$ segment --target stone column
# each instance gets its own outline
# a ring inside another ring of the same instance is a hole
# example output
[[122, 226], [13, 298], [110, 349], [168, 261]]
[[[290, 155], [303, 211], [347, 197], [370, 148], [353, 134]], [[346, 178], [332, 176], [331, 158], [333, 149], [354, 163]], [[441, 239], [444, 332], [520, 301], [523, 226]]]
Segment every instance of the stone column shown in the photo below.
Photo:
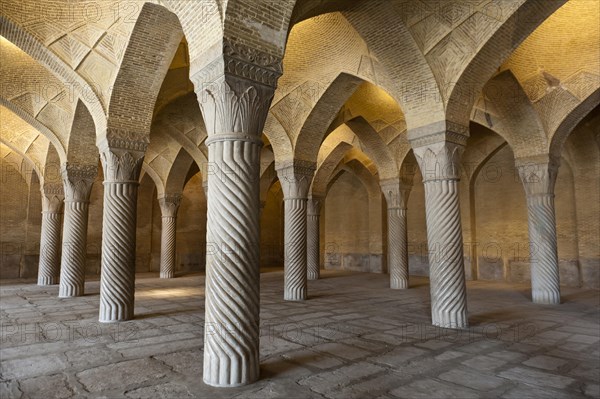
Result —
[[91, 165], [83, 165], [65, 164], [62, 168], [65, 196], [65, 211], [63, 229], [62, 255], [59, 297], [70, 297], [84, 295], [85, 275], [87, 248], [88, 207], [92, 186], [97, 176], [97, 164]]
[[225, 42], [224, 54], [203, 69], [193, 74], [192, 78], [207, 128], [208, 170], [207, 241], [205, 295], [204, 382], [210, 386], [227, 387], [239, 386], [255, 382], [259, 376], [259, 322], [260, 300], [259, 250], [260, 246], [259, 221], [259, 182], [261, 136], [277, 80], [281, 73], [280, 61], [251, 49], [236, 49], [231, 43]]
[[307, 212], [308, 190], [314, 174], [315, 167], [312, 163], [295, 161], [292, 165], [287, 165], [277, 170], [284, 197], [284, 299], [295, 301], [307, 299]]
[[307, 214], [307, 276], [308, 280], [318, 280], [320, 276], [320, 209], [322, 202], [321, 198], [314, 196], [308, 199]]
[[422, 173], [425, 192], [427, 233], [429, 252], [431, 308], [433, 325], [448, 328], [462, 328], [468, 326], [465, 274], [464, 270], [463, 247], [458, 190], [458, 184], [460, 175], [459, 162], [466, 140], [465, 136], [456, 137], [458, 143], [449, 141], [424, 142], [421, 146], [418, 141], [411, 143]]
[[162, 216], [161, 247], [160, 270], [160, 278], [173, 278], [175, 273], [176, 253], [176, 230], [177, 212], [182, 198], [181, 194], [174, 194], [172, 195], [166, 195], [158, 199], [161, 210]]
[[390, 276], [390, 288], [395, 289], [407, 289], [409, 285], [408, 250], [407, 223], [407, 218], [406, 214], [408, 197], [410, 193], [411, 186], [407, 184], [401, 183], [400, 179], [390, 179], [388, 180], [382, 180], [380, 184], [387, 203], [388, 223], [388, 269]]
[[559, 164], [558, 160], [522, 160], [517, 160], [517, 167], [526, 192], [528, 212], [532, 296], [533, 302], [543, 304], [560, 304], [560, 288], [555, 215], [554, 190]]
[[99, 145], [104, 174], [104, 199], [101, 266], [100, 302], [99, 321], [106, 322], [125, 321], [133, 318], [134, 308], [136, 243], [136, 229], [138, 181], [147, 144], [144, 140], [144, 135], [131, 133], [132, 137], [139, 136], [138, 140], [122, 139], [109, 136], [108, 140]]
[[60, 263], [61, 228], [62, 220], [64, 193], [62, 185], [50, 183], [47, 183], [42, 186], [41, 194], [42, 198], [42, 218], [40, 242], [40, 252], [38, 274], [38, 285], [42, 286], [49, 285], [53, 285], [59, 283]]

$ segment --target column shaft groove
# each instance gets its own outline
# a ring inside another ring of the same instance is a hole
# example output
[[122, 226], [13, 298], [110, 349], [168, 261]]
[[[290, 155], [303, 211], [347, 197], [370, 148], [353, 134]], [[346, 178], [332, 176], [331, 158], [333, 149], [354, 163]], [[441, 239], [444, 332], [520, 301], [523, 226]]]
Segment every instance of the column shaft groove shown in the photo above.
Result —
[[458, 180], [448, 179], [425, 181], [426, 216], [429, 253], [432, 318], [432, 324], [448, 328], [459, 328], [468, 327], [466, 295], [466, 287], [463, 262], [462, 236], [458, 192]]
[[176, 251], [176, 217], [168, 216], [163, 216], [162, 219], [161, 244], [160, 275], [161, 278], [173, 278], [175, 273]]
[[38, 275], [38, 285], [53, 285], [58, 283], [60, 270], [60, 254], [62, 213], [50, 212], [42, 212], [42, 221], [40, 243], [40, 255]]
[[259, 309], [260, 303], [259, 286], [259, 169], [260, 143], [255, 140], [230, 140], [214, 141], [209, 144], [209, 161], [217, 170], [208, 179], [209, 193], [208, 199], [207, 234], [206, 299], [204, 363], [204, 382], [214, 386], [238, 386], [254, 382], [259, 377]]
[[134, 310], [135, 267], [136, 249], [136, 221], [138, 182], [124, 182], [104, 181], [103, 238], [101, 268], [100, 303], [100, 322], [109, 322], [129, 320], [133, 318]]
[[538, 195], [528, 196], [528, 213], [529, 229], [532, 296], [533, 302], [543, 304], [560, 304], [560, 281], [558, 264], [556, 232], [554, 199], [554, 195], [548, 194], [546, 195]]
[[285, 225], [284, 238], [285, 244], [284, 271], [284, 299], [294, 301], [307, 299], [307, 248], [306, 244], [307, 236], [307, 199], [303, 198], [284, 199]]
[[87, 238], [88, 212], [89, 207], [87, 202], [65, 201], [62, 259], [61, 264], [61, 272], [59, 292], [59, 297], [71, 297], [84, 295], [85, 275]]
[[318, 280], [320, 276], [320, 216], [317, 214], [307, 214], [307, 276], [308, 280]]
[[390, 288], [395, 289], [407, 289], [409, 284], [407, 241], [407, 233], [406, 210], [401, 208], [388, 208], [388, 261], [390, 277]]

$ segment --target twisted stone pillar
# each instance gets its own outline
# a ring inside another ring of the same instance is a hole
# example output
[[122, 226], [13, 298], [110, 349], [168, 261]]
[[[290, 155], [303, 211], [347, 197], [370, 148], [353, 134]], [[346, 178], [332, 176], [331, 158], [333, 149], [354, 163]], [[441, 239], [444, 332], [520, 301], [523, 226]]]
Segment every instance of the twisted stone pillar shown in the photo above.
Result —
[[87, 248], [88, 209], [92, 185], [97, 175], [97, 164], [89, 165], [81, 165], [65, 164], [62, 169], [65, 195], [65, 209], [63, 229], [62, 255], [59, 297], [70, 297], [84, 295], [85, 275]]
[[109, 137], [108, 142], [100, 145], [100, 151], [104, 174], [104, 199], [101, 266], [100, 302], [99, 321], [106, 322], [125, 321], [133, 318], [134, 308], [136, 243], [136, 228], [138, 181], [147, 144], [141, 137], [136, 141]]
[[459, 161], [464, 148], [465, 139], [458, 143], [443, 141], [419, 146], [412, 142], [414, 152], [422, 173], [425, 191], [427, 232], [429, 252], [431, 308], [433, 325], [448, 328], [462, 328], [468, 326], [466, 290], [463, 253], [463, 245], [458, 192], [459, 170]]
[[295, 161], [294, 164], [278, 169], [278, 173], [284, 197], [284, 299], [295, 301], [307, 299], [307, 212], [308, 190], [313, 177], [315, 168], [312, 164]]
[[407, 223], [407, 218], [406, 214], [407, 202], [411, 187], [407, 184], [401, 183], [399, 179], [390, 179], [381, 181], [381, 187], [387, 203], [388, 219], [388, 268], [390, 276], [390, 288], [395, 289], [407, 289], [409, 285], [408, 250]]
[[167, 195], [158, 199], [161, 210], [162, 216], [161, 247], [160, 270], [160, 278], [173, 278], [175, 273], [176, 251], [176, 229], [177, 213], [181, 200], [181, 194], [175, 194], [173, 195]]
[[[204, 382], [210, 386], [229, 387], [250, 384], [259, 378], [259, 325], [260, 299], [259, 250], [260, 246], [259, 219], [260, 150], [262, 146], [261, 134], [274, 92], [275, 83], [281, 72], [280, 63], [269, 56], [250, 49], [234, 50], [231, 43], [225, 42], [224, 54], [207, 67], [192, 75], [209, 136], [206, 142], [209, 154], [207, 220], [207, 247], [205, 293]], [[258, 60], [262, 65], [252, 64]]]
[[320, 210], [322, 199], [317, 197], [313, 197], [308, 200], [307, 213], [307, 276], [308, 280], [318, 280], [320, 276]]
[[533, 302], [543, 304], [560, 304], [560, 286], [557, 245], [554, 197], [554, 190], [559, 164], [557, 160], [518, 160], [517, 167], [526, 192], [528, 212], [532, 297]]
[[60, 264], [61, 229], [63, 210], [63, 206], [64, 194], [62, 185], [47, 183], [42, 186], [42, 217], [40, 243], [40, 254], [38, 272], [38, 285], [42, 286], [57, 284], [59, 280]]

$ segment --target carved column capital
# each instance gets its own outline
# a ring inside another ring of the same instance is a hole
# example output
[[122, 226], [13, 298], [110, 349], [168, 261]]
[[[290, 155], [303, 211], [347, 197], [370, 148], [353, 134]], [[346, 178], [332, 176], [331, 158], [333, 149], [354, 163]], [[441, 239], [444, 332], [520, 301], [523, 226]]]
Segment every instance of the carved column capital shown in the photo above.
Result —
[[104, 140], [99, 143], [100, 157], [102, 161], [105, 182], [126, 182], [137, 183], [141, 170], [145, 153], [148, 145], [147, 137], [140, 133], [135, 133], [118, 131], [111, 129]]
[[559, 159], [544, 157], [531, 157], [529, 158], [520, 158], [516, 160], [516, 165], [519, 175], [524, 186], [527, 197], [543, 195], [554, 195], [554, 189], [560, 163]]
[[320, 213], [321, 207], [324, 202], [324, 198], [319, 196], [311, 196], [308, 201], [307, 210], [307, 215], [310, 216], [320, 216]]
[[158, 198], [159, 204], [161, 209], [162, 217], [176, 217], [181, 202], [182, 196], [181, 194], [167, 194], [162, 197]]
[[423, 182], [442, 180], [459, 180], [460, 176], [460, 160], [465, 148], [463, 144], [446, 141], [427, 144], [419, 147], [413, 147], [413, 151], [419, 165], [423, 178]]
[[283, 165], [277, 169], [277, 172], [284, 196], [284, 199], [307, 198], [309, 189], [317, 166], [314, 163], [306, 161], [297, 160], [292, 163]]
[[409, 195], [412, 188], [412, 181], [410, 185], [405, 181], [400, 178], [396, 178], [392, 179], [380, 180], [380, 185], [383, 193], [386, 199], [388, 209], [406, 209]]
[[89, 198], [91, 193], [91, 188], [98, 174], [98, 168], [96, 164], [85, 165], [66, 163], [61, 166], [61, 172], [64, 185], [65, 201], [74, 202], [89, 202]]
[[64, 192], [63, 185], [59, 183], [44, 183], [41, 190], [42, 202], [42, 213], [62, 213], [63, 202], [65, 197]]
[[281, 59], [246, 46], [241, 45], [225, 39], [222, 53], [211, 62], [199, 69], [193, 61], [191, 68], [191, 76], [209, 135], [222, 133], [244, 135], [251, 135], [260, 138], [276, 86], [277, 80], [282, 75]]

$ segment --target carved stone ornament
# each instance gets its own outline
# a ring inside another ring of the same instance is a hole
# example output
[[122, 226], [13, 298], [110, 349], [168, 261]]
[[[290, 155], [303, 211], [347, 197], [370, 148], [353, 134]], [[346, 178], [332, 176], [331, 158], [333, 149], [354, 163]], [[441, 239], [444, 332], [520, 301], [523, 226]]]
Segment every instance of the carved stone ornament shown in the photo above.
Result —
[[308, 191], [313, 179], [316, 168], [316, 165], [312, 162], [296, 160], [289, 164], [283, 165], [276, 170], [280, 181], [284, 196], [284, 199], [307, 198], [308, 196]]
[[464, 145], [450, 142], [440, 142], [419, 147], [414, 147], [413, 151], [419, 165], [424, 182], [435, 180], [458, 180], [460, 177], [460, 159], [464, 150]]
[[61, 173], [63, 178], [65, 197], [65, 201], [88, 202], [91, 192], [91, 188], [98, 175], [98, 167], [96, 164], [92, 165], [81, 165], [68, 163], [61, 166]]
[[161, 209], [162, 217], [176, 217], [178, 209], [180, 205], [182, 198], [182, 194], [169, 194], [157, 199], [159, 203]]

